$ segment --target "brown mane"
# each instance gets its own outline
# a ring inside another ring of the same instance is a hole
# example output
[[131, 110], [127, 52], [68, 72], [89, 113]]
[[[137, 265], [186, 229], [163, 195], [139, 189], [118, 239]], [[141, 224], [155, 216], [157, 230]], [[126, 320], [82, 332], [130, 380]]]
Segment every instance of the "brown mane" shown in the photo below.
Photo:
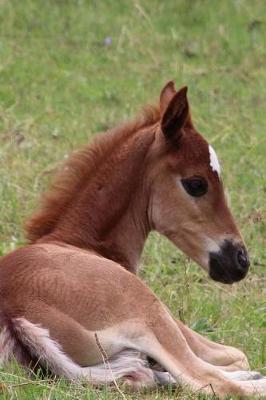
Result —
[[97, 137], [92, 143], [73, 153], [66, 162], [63, 163], [62, 167], [55, 177], [48, 192], [42, 195], [40, 209], [27, 221], [25, 226], [26, 236], [29, 242], [33, 243], [42, 237], [52, 232], [56, 225], [61, 215], [65, 213], [70, 206], [77, 193], [81, 191], [90, 178], [101, 164], [120, 143], [124, 143], [130, 136], [139, 130], [154, 124], [158, 122], [160, 117], [159, 108], [152, 106], [146, 106], [142, 111], [139, 117], [132, 121], [124, 123]]

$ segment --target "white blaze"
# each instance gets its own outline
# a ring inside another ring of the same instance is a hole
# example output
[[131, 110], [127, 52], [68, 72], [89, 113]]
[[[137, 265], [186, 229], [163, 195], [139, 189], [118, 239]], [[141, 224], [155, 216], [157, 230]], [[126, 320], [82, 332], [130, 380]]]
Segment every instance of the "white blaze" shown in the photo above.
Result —
[[219, 177], [221, 173], [221, 168], [215, 151], [211, 145], [209, 145], [210, 163], [210, 165], [213, 171], [217, 173]]

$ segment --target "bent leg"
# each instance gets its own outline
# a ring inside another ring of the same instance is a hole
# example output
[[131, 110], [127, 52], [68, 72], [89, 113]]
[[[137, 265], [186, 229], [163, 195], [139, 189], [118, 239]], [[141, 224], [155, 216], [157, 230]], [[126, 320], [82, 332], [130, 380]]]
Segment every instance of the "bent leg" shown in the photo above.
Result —
[[[225, 396], [229, 394], [240, 395], [266, 395], [266, 379], [257, 380], [256, 372], [249, 375], [250, 381], [246, 380], [246, 375], [242, 377], [244, 381], [240, 383], [241, 376], [230, 373], [226, 373], [217, 367], [212, 365], [197, 357], [188, 344], [183, 334], [180, 329], [164, 307], [157, 304], [157, 314], [153, 312], [146, 316], [146, 320], [132, 321], [128, 320], [115, 327], [115, 331], [109, 331], [99, 332], [102, 343], [108, 346], [112, 340], [119, 340], [124, 346], [135, 349], [146, 354], [154, 359], [166, 369], [171, 375], [175, 381], [183, 385], [189, 385], [191, 389], [213, 394], [213, 391], [220, 396]], [[156, 315], [156, 319], [149, 316]]]
[[[43, 367], [54, 374], [59, 376], [63, 376], [72, 381], [81, 380], [86, 381], [93, 385], [114, 385], [117, 381], [125, 384], [134, 390], [156, 387], [158, 383], [162, 384], [166, 384], [167, 378], [167, 373], [162, 377], [157, 377], [149, 367], [145, 359], [141, 358], [139, 352], [132, 350], [123, 350], [111, 357], [106, 359], [102, 349], [99, 350], [101, 355], [101, 362], [97, 364], [88, 366], [81, 366], [73, 361], [62, 349], [62, 345], [50, 336], [49, 330], [31, 322], [23, 317], [18, 318], [10, 318], [0, 334], [0, 362], [4, 364], [14, 358], [21, 363], [23, 354], [24, 365], [30, 369], [37, 361], [39, 366]], [[84, 354], [88, 350], [83, 336], [81, 334], [80, 338], [85, 345], [84, 350]], [[65, 328], [69, 321], [65, 320]], [[80, 332], [76, 331], [76, 335], [79, 336]], [[95, 346], [98, 346], [95, 340]]]
[[219, 366], [223, 369], [230, 371], [239, 370], [249, 370], [249, 364], [247, 358], [243, 352], [233, 347], [224, 345], [217, 343], [213, 342], [197, 333], [192, 330], [186, 326], [180, 321], [176, 320], [177, 324], [184, 336], [188, 344], [192, 350], [198, 357], [207, 362], [214, 365]]

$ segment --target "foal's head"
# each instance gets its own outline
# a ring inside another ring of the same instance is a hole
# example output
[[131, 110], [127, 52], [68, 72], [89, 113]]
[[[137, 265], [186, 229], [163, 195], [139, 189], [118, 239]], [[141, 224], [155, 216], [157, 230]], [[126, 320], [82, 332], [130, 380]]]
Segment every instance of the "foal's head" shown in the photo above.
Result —
[[160, 109], [161, 117], [156, 134], [153, 149], [154, 160], [151, 164], [150, 197], [150, 220], [154, 229], [165, 235], [179, 248], [191, 257], [205, 269], [213, 279], [225, 283], [231, 283], [241, 280], [247, 273], [249, 266], [248, 255], [241, 237], [227, 204], [221, 178], [221, 170], [218, 159], [214, 150], [195, 128], [191, 119], [186, 93], [188, 89], [182, 88], [176, 93], [173, 82], [169, 82], [162, 90], [160, 98]]

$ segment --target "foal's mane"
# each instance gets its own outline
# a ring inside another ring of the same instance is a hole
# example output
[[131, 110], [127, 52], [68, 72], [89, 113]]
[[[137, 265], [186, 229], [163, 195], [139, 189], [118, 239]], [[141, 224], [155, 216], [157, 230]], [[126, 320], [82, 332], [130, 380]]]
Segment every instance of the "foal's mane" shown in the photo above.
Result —
[[57, 172], [49, 190], [43, 195], [40, 201], [40, 209], [26, 222], [25, 229], [27, 238], [30, 243], [34, 243], [42, 237], [49, 234], [53, 231], [62, 215], [68, 210], [76, 196], [85, 186], [100, 166], [110, 155], [110, 154], [136, 132], [158, 122], [160, 118], [159, 108], [152, 106], [146, 106], [135, 120], [124, 123], [96, 137], [92, 143], [71, 154], [71, 155], [63, 164], [59, 171]]

